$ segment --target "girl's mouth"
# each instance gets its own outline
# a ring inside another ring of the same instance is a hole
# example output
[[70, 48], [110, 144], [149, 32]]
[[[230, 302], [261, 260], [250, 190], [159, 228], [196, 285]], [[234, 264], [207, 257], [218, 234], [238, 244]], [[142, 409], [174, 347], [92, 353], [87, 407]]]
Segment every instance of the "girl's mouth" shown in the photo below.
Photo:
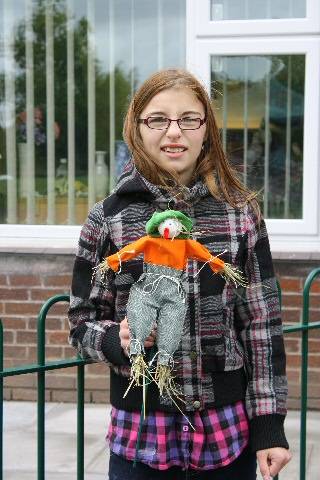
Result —
[[163, 151], [168, 157], [173, 158], [178, 158], [182, 156], [183, 154], [187, 149], [186, 147], [182, 146], [163, 146], [165, 147], [161, 147], [161, 151]]

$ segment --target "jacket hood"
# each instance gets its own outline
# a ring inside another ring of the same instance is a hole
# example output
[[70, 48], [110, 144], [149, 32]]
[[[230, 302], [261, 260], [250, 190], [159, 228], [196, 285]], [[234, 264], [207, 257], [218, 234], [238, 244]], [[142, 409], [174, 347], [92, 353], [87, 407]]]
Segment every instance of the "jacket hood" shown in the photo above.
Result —
[[141, 195], [146, 198], [155, 203], [162, 209], [168, 208], [178, 210], [185, 209], [188, 205], [196, 203], [202, 198], [210, 195], [207, 187], [202, 180], [197, 180], [192, 186], [183, 188], [183, 198], [179, 195], [174, 196], [172, 192], [164, 187], [155, 185], [148, 181], [137, 169], [132, 158], [123, 171], [113, 192], [114, 193], [119, 196], [126, 196], [130, 194], [134, 196]]

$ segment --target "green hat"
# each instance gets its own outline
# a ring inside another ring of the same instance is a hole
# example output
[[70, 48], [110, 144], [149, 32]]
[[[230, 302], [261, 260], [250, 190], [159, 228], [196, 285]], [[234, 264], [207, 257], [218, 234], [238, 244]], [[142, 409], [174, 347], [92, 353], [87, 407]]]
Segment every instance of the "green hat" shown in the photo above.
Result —
[[180, 211], [172, 210], [166, 210], [162, 212], [155, 212], [146, 224], [146, 230], [147, 234], [155, 236], [160, 236], [159, 231], [158, 233], [158, 228], [161, 223], [167, 219], [171, 218], [175, 218], [181, 222], [187, 231], [178, 235], [176, 238], [186, 238], [191, 231], [193, 226], [192, 220]]

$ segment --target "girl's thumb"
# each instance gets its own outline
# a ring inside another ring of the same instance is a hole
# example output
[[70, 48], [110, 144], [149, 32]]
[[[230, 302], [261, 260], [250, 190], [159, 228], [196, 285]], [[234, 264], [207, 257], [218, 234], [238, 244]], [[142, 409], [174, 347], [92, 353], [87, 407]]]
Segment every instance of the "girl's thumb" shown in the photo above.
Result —
[[272, 480], [270, 474], [270, 472], [268, 462], [267, 460], [268, 458], [267, 454], [263, 455], [260, 454], [258, 458], [259, 462], [259, 466], [261, 474], [263, 478], [263, 480]]

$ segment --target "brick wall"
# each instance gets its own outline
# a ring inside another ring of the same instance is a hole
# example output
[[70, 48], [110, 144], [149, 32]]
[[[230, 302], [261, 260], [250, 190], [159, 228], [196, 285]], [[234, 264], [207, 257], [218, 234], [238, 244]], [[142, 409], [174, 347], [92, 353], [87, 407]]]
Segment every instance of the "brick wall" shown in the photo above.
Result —
[[[73, 263], [73, 255], [0, 254], [0, 314], [4, 327], [4, 367], [35, 363], [37, 358], [36, 335], [37, 315], [41, 306], [45, 300], [56, 294], [69, 292], [69, 288]], [[282, 288], [283, 316], [284, 323], [299, 323], [302, 318], [302, 291], [305, 278], [312, 269], [319, 266], [319, 262], [277, 260], [274, 265]], [[66, 319], [67, 303], [53, 306], [46, 320], [46, 359], [50, 360], [74, 357], [74, 350], [67, 344], [68, 324]], [[289, 408], [299, 408], [301, 344], [299, 333], [285, 336], [287, 359], [287, 369], [289, 381]], [[75, 367], [54, 372], [48, 372], [46, 383], [46, 397], [48, 401], [76, 401], [76, 372]], [[86, 386], [85, 399], [89, 402], [107, 402], [109, 397], [108, 368], [103, 364], [86, 365]], [[309, 408], [320, 408], [320, 351], [319, 346], [320, 330], [310, 332], [309, 349]], [[18, 400], [35, 400], [37, 395], [36, 386], [37, 379], [35, 373], [6, 378], [5, 383], [4, 398]], [[310, 321], [320, 321], [320, 281], [316, 280], [311, 292], [311, 300]]]
[[[305, 280], [312, 269], [320, 267], [320, 261], [290, 260], [292, 261], [274, 261], [277, 278], [279, 279], [282, 291], [282, 316], [284, 324], [292, 324], [302, 322], [302, 315], [303, 289]], [[301, 336], [299, 333], [285, 334], [285, 345], [287, 356], [287, 372], [289, 383], [289, 408], [299, 408], [300, 402], [300, 392]], [[309, 332], [309, 341], [308, 346], [309, 350], [308, 363], [308, 407], [316, 409], [320, 409], [320, 350], [319, 346], [320, 334], [320, 329]], [[320, 321], [320, 279], [314, 281], [310, 294], [310, 299], [309, 322]]]

